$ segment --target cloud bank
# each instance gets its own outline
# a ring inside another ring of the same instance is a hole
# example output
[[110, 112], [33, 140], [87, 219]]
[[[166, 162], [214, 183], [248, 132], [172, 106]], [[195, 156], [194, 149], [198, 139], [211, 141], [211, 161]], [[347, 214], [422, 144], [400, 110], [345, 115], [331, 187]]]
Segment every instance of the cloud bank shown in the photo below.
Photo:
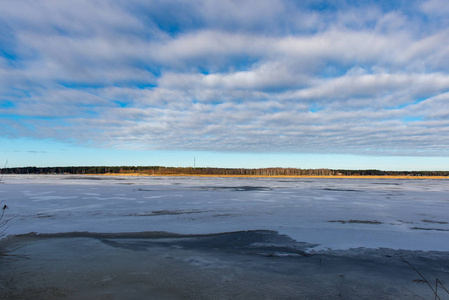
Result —
[[8, 138], [26, 137], [57, 140], [93, 146], [136, 149], [247, 152], [327, 153], [382, 155], [449, 156], [449, 10], [442, 0], [418, 1], [343, 1], [283, 1], [279, 0], [219, 1], [208, 0], [190, 1], [175, 0], [131, 1], [25, 1], [3, 1], [0, 14], [0, 136]]

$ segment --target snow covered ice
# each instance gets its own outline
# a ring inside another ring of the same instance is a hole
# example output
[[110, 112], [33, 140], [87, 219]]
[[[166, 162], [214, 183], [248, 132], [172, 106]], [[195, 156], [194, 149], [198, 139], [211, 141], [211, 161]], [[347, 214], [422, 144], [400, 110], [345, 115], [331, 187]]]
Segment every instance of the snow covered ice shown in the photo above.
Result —
[[28, 176], [11, 175], [4, 178], [5, 184], [0, 185], [0, 198], [9, 208], [6, 214], [12, 218], [7, 229], [7, 234], [75, 232], [127, 232], [160, 231], [184, 234], [202, 234], [250, 230], [271, 230], [287, 235], [294, 240], [315, 245], [310, 251], [318, 251], [323, 249], [378, 248], [449, 251], [449, 186], [447, 180], [351, 179], [290, 178], [230, 178], [208, 177], [125, 177], [50, 175]]

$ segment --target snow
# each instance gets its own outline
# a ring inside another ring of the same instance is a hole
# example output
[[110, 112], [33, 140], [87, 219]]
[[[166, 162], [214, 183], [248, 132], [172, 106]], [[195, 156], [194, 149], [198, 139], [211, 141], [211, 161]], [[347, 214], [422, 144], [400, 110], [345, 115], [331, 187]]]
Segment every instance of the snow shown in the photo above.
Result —
[[136, 177], [49, 175], [5, 175], [0, 186], [0, 200], [9, 207], [5, 215], [11, 219], [5, 232], [10, 235], [31, 233], [53, 233], [78, 231], [101, 232], [123, 232], [164, 231], [185, 234], [202, 234], [261, 229], [278, 231], [298, 241], [319, 245], [308, 250], [317, 251], [324, 249], [346, 249], [358, 247], [445, 251], [449, 251], [449, 185], [447, 180], [351, 179], [287, 178], [230, 178], [208, 177]]

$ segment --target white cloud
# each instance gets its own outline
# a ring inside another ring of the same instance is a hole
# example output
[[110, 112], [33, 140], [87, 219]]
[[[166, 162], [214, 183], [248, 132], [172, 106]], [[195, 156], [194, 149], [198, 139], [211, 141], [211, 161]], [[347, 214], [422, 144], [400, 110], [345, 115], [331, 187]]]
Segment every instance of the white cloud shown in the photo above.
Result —
[[[254, 1], [200, 1], [195, 3], [174, 1], [82, 1], [72, 2], [50, 1], [7, 1], [0, 14], [5, 26], [0, 32], [0, 41], [6, 45], [8, 54], [0, 56], [0, 94], [5, 104], [0, 104], [0, 114], [6, 117], [0, 123], [3, 134], [75, 141], [97, 145], [157, 149], [274, 152], [286, 152], [448, 155], [447, 106], [449, 48], [447, 44], [449, 31], [443, 27], [445, 12], [435, 10], [442, 3], [434, 0], [388, 10], [375, 2], [367, 6], [343, 5], [334, 9], [317, 10], [304, 3], [276, 0]], [[423, 13], [434, 16], [427, 24], [419, 15]]]
[[[419, 74], [392, 74], [384, 73], [380, 74], [347, 75], [328, 80], [324, 80], [315, 86], [307, 89], [303, 89], [289, 96], [301, 99], [334, 99], [355, 98], [362, 97], [372, 99], [371, 107], [377, 108], [381, 105], [386, 105], [390, 104], [391, 106], [400, 105], [404, 103], [423, 96], [436, 94], [449, 89], [449, 76], [441, 73]], [[381, 97], [392, 95], [395, 99], [388, 97], [384, 99], [390, 103], [376, 103], [375, 100], [382, 99]]]
[[430, 15], [447, 17], [449, 14], [449, 8], [446, 1], [444, 0], [429, 0], [427, 1], [423, 1], [420, 6], [423, 12], [424, 12]]

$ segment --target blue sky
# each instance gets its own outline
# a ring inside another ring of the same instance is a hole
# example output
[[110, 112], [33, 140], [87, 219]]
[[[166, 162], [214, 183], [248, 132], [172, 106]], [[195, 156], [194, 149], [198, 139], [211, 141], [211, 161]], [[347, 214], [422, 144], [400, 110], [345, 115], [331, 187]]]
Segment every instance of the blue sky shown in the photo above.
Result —
[[215, 1], [211, 0], [109, 1], [14, 1], [2, 0], [0, 8], [0, 161], [8, 159], [9, 166], [140, 165], [192, 166], [194, 156], [198, 166], [225, 167], [280, 167], [406, 170], [449, 170], [449, 7], [445, 0], [411, 1], [291, 1], [283, 0]]

